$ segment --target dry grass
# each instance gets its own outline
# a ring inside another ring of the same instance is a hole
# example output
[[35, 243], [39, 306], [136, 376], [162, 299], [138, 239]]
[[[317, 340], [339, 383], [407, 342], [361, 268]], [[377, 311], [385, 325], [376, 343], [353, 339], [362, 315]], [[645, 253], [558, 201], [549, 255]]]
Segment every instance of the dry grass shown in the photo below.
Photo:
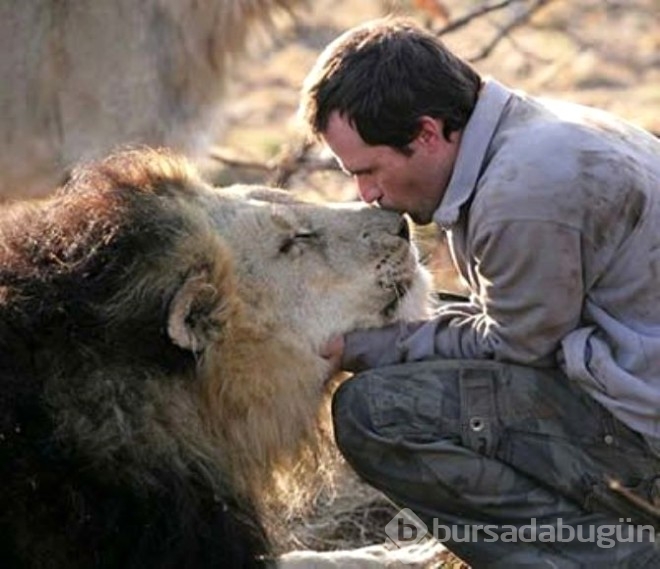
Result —
[[[386, 547], [395, 550], [396, 546], [387, 540], [383, 528], [400, 510], [378, 491], [361, 481], [340, 458], [336, 457], [334, 468], [334, 484], [324, 487], [311, 501], [308, 509], [304, 514], [286, 515], [280, 514], [271, 526], [271, 532], [275, 537], [280, 552], [303, 550], [322, 551], [343, 551], [371, 545], [382, 544]], [[469, 569], [467, 565], [446, 549], [436, 555], [424, 569]], [[429, 540], [424, 540], [419, 545], [423, 547]]]

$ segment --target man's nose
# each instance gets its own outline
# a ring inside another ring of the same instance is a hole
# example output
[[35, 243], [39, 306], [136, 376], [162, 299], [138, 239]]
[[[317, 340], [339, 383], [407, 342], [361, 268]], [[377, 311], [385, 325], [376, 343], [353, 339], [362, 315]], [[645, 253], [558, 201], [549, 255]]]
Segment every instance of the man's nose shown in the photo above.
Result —
[[358, 190], [361, 200], [370, 204], [380, 199], [380, 190], [377, 184], [375, 184], [373, 180], [367, 177], [357, 176], [357, 182]]

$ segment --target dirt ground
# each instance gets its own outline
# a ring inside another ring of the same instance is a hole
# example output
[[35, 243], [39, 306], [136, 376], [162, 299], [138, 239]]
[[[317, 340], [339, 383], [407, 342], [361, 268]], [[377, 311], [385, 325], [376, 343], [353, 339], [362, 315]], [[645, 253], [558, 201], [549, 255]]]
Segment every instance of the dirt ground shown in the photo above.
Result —
[[[508, 85], [538, 95], [562, 98], [604, 108], [656, 133], [660, 133], [660, 0], [550, 0], [526, 25], [516, 28], [498, 42], [487, 57], [479, 57], [503, 28], [524, 14], [533, 1], [520, 0], [441, 37], [459, 54], [472, 60], [477, 70]], [[302, 139], [295, 115], [302, 80], [321, 49], [342, 31], [358, 23], [393, 12], [408, 15], [436, 30], [487, 3], [481, 0], [315, 0], [308, 10], [276, 23], [277, 31], [274, 41], [266, 34], [256, 40], [250, 54], [234, 69], [227, 106], [225, 137], [217, 142], [224, 154], [265, 164], [276, 159]], [[353, 541], [356, 546], [379, 541], [369, 525], [385, 523], [391, 513], [378, 497], [351, 481], [349, 489], [340, 490], [338, 496], [320, 498], [318, 517], [297, 529], [295, 546], [321, 548], [344, 547]], [[319, 200], [347, 200], [357, 198], [351, 180], [337, 172], [298, 173], [287, 184], [291, 190]], [[432, 229], [420, 229], [438, 287], [461, 290], [449, 265], [445, 250]], [[211, 160], [211, 174], [217, 183], [269, 181], [270, 173], [260, 168], [231, 168]], [[443, 558], [434, 567], [460, 567], [459, 560]], [[346, 509], [346, 501], [366, 505]]]

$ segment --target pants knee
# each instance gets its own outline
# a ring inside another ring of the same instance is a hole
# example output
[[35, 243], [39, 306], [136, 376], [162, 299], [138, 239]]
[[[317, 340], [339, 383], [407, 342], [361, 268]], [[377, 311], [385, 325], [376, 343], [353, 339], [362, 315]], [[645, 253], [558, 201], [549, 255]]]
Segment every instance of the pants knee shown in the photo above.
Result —
[[340, 451], [349, 462], [353, 464], [363, 452], [368, 438], [368, 433], [371, 429], [371, 423], [368, 400], [363, 383], [359, 376], [343, 383], [334, 394], [332, 404], [332, 412], [335, 441]]

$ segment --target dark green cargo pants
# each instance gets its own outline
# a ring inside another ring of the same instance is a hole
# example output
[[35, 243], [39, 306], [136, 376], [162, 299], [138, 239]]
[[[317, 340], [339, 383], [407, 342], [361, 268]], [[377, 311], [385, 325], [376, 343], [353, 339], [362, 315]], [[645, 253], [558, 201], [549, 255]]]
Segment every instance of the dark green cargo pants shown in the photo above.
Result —
[[660, 568], [660, 549], [654, 544], [654, 519], [607, 486], [608, 480], [615, 479], [645, 499], [653, 501], [660, 485], [660, 458], [651, 452], [643, 438], [626, 427], [557, 370], [537, 369], [485, 361], [431, 361], [375, 369], [358, 375], [343, 384], [334, 396], [333, 411], [337, 444], [350, 464], [368, 482], [381, 490], [401, 507], [410, 508], [446, 546], [475, 568], [557, 567]]

